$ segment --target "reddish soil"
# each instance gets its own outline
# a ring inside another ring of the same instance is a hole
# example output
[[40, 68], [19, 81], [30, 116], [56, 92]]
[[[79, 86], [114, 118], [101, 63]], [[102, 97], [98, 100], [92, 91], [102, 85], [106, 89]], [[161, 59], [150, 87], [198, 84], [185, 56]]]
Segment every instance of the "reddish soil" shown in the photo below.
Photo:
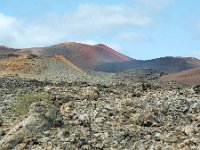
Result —
[[35, 54], [41, 56], [54, 56], [55, 54], [64, 56], [65, 58], [69, 60], [74, 64], [82, 69], [92, 69], [99, 65], [103, 63], [110, 62], [121, 62], [131, 60], [133, 59], [120, 53], [104, 45], [100, 44], [94, 46], [78, 43], [70, 42], [68, 43], [63, 43], [56, 45], [48, 47], [40, 48], [36, 48], [24, 49], [23, 52]]
[[186, 84], [195, 85], [200, 84], [200, 67], [192, 69], [190, 69], [180, 72], [167, 75], [161, 77], [160, 80], [163, 81], [175, 81]]
[[70, 61], [66, 59], [66, 58], [61, 55], [54, 55], [54, 58], [57, 60], [62, 62], [70, 67], [75, 70], [82, 73], [84, 72]]
[[39, 65], [37, 65], [34, 63], [29, 62], [28, 59], [28, 55], [22, 54], [24, 55], [18, 55], [20, 56], [6, 59], [0, 61], [1, 74], [9, 75], [7, 74], [13, 75], [26, 74], [30, 74], [32, 72], [38, 73], [40, 69]]

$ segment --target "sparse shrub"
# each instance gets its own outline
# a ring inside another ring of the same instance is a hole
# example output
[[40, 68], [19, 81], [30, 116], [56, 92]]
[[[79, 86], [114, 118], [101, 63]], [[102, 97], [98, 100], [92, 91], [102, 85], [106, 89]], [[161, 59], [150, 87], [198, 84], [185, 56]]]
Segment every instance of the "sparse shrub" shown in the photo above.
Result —
[[197, 85], [193, 87], [194, 92], [197, 94], [199, 94], [200, 92], [200, 85]]
[[142, 83], [142, 91], [146, 91], [152, 88], [152, 85], [149, 83]]
[[18, 117], [26, 115], [28, 112], [32, 103], [39, 101], [49, 100], [52, 99], [52, 95], [48, 94], [50, 93], [44, 92], [32, 92], [34, 93], [19, 94], [16, 96], [16, 100], [10, 105], [10, 115], [15, 116], [13, 117]]

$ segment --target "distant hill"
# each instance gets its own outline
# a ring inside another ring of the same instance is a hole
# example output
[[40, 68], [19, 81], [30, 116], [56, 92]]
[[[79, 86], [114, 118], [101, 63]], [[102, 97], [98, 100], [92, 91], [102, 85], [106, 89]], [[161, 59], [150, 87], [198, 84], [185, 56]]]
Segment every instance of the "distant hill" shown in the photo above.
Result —
[[171, 74], [160, 77], [160, 80], [163, 81], [175, 81], [186, 84], [195, 85], [200, 84], [200, 67], [196, 68], [190, 69], [180, 72]]
[[111, 63], [107, 63], [97, 66], [95, 70], [99, 71], [116, 72], [123, 71], [131, 69], [151, 69], [156, 70], [161, 72], [170, 73], [180, 72], [181, 71], [193, 68], [200, 66], [200, 60], [190, 57], [160, 57], [162, 58], [158, 58], [150, 60], [143, 61], [139, 60], [132, 60], [124, 62]]
[[163, 57], [145, 61], [133, 59], [114, 50], [106, 45], [100, 44], [94, 46], [90, 45], [72, 42], [68, 42], [46, 47], [41, 47], [20, 49], [16, 49], [3, 46], [0, 46], [0, 75], [11, 75], [28, 76], [32, 77], [34, 75], [41, 76], [44, 78], [47, 76], [52, 76], [52, 78], [56, 77], [58, 74], [62, 74], [62, 78], [66, 78], [66, 75], [72, 78], [82, 76], [86, 70], [92, 71], [115, 72], [119, 72], [130, 71], [132, 72], [140, 70], [153, 70], [160, 73], [160, 75], [168, 74], [160, 78], [161, 81], [177, 81], [182, 83], [193, 84], [200, 83], [200, 60], [190, 57]]
[[17, 56], [17, 54], [20, 50], [21, 49], [16, 49], [3, 46], [0, 46], [0, 59], [3, 59], [8, 58], [13, 56]]
[[63, 43], [52, 46], [46, 47], [34, 48], [24, 49], [20, 52], [25, 53], [31, 53], [40, 56], [47, 56], [62, 55], [73, 63], [80, 68], [90, 70], [95, 68], [101, 64], [105, 63], [116, 62], [121, 62], [131, 60], [133, 59], [120, 53], [105, 45], [101, 44], [95, 45], [93, 46], [79, 43], [69, 42], [67, 43]]

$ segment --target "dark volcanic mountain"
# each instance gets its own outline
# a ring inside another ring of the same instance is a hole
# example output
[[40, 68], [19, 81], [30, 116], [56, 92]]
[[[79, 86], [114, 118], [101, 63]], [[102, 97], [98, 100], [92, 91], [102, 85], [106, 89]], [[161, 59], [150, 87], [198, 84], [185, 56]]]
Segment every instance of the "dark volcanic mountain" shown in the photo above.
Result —
[[151, 69], [156, 70], [161, 72], [170, 73], [180, 72], [181, 71], [193, 68], [198, 67], [200, 66], [200, 60], [190, 57], [161, 57], [163, 58], [159, 58], [150, 60], [143, 61], [139, 60], [133, 60], [124, 62], [110, 63], [103, 64], [97, 67], [96, 70], [99, 71], [116, 72], [123, 71], [131, 69]]
[[79, 67], [83, 69], [89, 69], [89, 70], [93, 69], [101, 64], [115, 62], [121, 62], [131, 60], [133, 59], [120, 53], [102, 44], [99, 44], [94, 46], [78, 43], [68, 42], [70, 43], [63, 43], [56, 45], [48, 47], [38, 48], [31, 48], [22, 50], [23, 53], [29, 53], [34, 54], [40, 56], [54, 56], [55, 54], [64, 56], [64, 57], [68, 59], [72, 62]]

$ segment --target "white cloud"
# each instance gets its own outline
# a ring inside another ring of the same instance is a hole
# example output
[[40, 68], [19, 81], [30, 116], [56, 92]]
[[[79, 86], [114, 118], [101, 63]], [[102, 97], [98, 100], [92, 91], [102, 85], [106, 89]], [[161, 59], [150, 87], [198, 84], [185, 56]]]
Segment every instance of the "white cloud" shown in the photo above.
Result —
[[131, 32], [122, 32], [124, 33], [119, 33], [121, 34], [117, 35], [117, 39], [118, 38], [122, 40], [134, 41], [137, 40], [143, 40], [147, 38], [143, 35], [139, 33]]
[[18, 29], [21, 23], [19, 22], [21, 21], [17, 21], [14, 17], [7, 16], [3, 14], [0, 13], [0, 39], [5, 39], [14, 38], [15, 35], [16, 37], [16, 32]]
[[99, 33], [108, 32], [111, 30], [123, 27], [130, 26], [147, 26], [151, 24], [151, 18], [144, 16], [140, 15], [132, 9], [120, 6], [106, 5], [85, 4], [79, 6], [76, 10], [67, 13], [61, 16], [57, 15], [51, 16], [53, 15], [47, 17], [42, 20], [38, 20], [34, 22], [24, 22], [16, 18], [9, 16], [5, 16], [4, 14], [0, 14], [0, 41], [3, 41], [5, 44], [18, 47], [39, 46], [47, 44], [51, 44], [65, 40], [75, 39], [78, 37], [84, 37], [95, 33]]
[[86, 40], [82, 41], [77, 41], [81, 43], [90, 45], [94, 45], [98, 44], [98, 42], [91, 40]]
[[104, 44], [115, 50], [119, 51], [123, 51], [122, 47], [118, 44], [114, 43], [110, 43], [105, 41], [103, 42], [99, 42], [91, 40], [86, 40], [84, 41], [80, 41], [80, 43], [92, 45], [103, 44]]
[[33, 23], [27, 23], [17, 18], [9, 16], [3, 15], [5, 14], [0, 13], [0, 45], [5, 45], [15, 47], [25, 47], [34, 46], [47, 45], [54, 42], [59, 41], [62, 36], [54, 30], [57, 28], [52, 27], [48, 28], [50, 27], [41, 24]]
[[0, 21], [1, 19], [0, 25], [0, 29], [1, 31], [6, 29], [10, 27], [11, 25], [16, 23], [16, 22], [15, 18], [7, 16], [5, 16], [5, 15], [0, 13]]
[[139, 26], [147, 26], [151, 24], [151, 18], [147, 16], [143, 16], [141, 15], [136, 11], [131, 8], [121, 6], [105, 5], [86, 4], [84, 5], [80, 5], [77, 10], [72, 17], [75, 18], [71, 21], [78, 23], [78, 26], [80, 26], [80, 21], [79, 23], [80, 20], [82, 24], [89, 26], [89, 27], [99, 29], [97, 28], [111, 27], [128, 25]]
[[[135, 0], [143, 4], [136, 9], [131, 6], [119, 5], [108, 5], [86, 4], [79, 5], [76, 9], [69, 11], [64, 14], [60, 15], [56, 15], [40, 16], [43, 18], [40, 20], [34, 20], [31, 22], [27, 22], [15, 17], [5, 15], [0, 12], [0, 38], [1, 44], [14, 47], [25, 47], [40, 46], [49, 45], [60, 42], [67, 41], [84, 41], [89, 44], [93, 44], [93, 41], [87, 41], [84, 39], [92, 39], [93, 35], [99, 36], [108, 34], [115, 30], [118, 31], [123, 28], [130, 27], [132, 28], [137, 27], [147, 27], [151, 26], [154, 22], [153, 18], [146, 9], [146, 5], [150, 3], [150, 0]], [[122, 33], [121, 38], [132, 40], [142, 39], [142, 35], [133, 33]], [[154, 3], [161, 5], [164, 2], [160, 2], [157, 0], [151, 0]], [[118, 45], [112, 44], [116, 47], [120, 48]], [[169, 0], [161, 0], [164, 1], [171, 1]], [[154, 7], [150, 5], [150, 7]]]
[[149, 10], [156, 12], [156, 11], [160, 11], [171, 4], [175, 1], [177, 0], [135, 0], [141, 3], [141, 4], [145, 6], [142, 6]]
[[174, 1], [176, 0], [135, 0], [138, 1], [141, 3], [143, 3], [143, 4], [152, 6], [153, 5], [158, 7], [162, 7], [168, 5]]

